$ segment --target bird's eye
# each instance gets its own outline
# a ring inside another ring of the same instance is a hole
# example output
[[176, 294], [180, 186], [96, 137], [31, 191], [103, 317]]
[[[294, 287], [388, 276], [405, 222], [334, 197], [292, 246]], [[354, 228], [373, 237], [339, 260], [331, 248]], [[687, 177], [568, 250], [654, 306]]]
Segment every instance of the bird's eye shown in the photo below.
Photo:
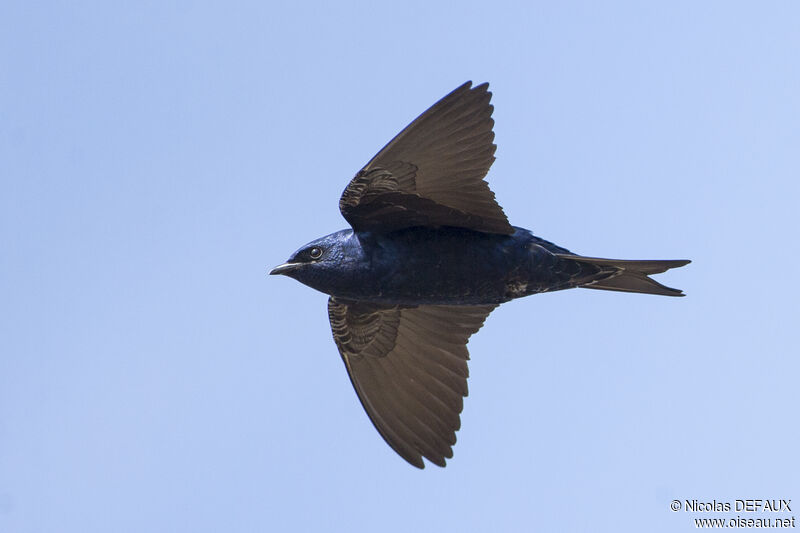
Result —
[[309, 254], [312, 259], [318, 259], [322, 256], [323, 252], [322, 248], [317, 247], [313, 247], [309, 250]]

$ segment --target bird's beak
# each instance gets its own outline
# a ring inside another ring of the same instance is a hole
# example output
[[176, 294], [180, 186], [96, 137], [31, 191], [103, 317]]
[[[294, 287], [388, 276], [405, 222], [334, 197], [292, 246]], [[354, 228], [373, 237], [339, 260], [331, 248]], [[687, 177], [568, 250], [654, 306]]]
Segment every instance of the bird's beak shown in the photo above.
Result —
[[269, 273], [271, 275], [285, 274], [294, 270], [298, 269], [303, 263], [293, 263], [289, 262], [285, 263], [279, 265], [272, 269]]

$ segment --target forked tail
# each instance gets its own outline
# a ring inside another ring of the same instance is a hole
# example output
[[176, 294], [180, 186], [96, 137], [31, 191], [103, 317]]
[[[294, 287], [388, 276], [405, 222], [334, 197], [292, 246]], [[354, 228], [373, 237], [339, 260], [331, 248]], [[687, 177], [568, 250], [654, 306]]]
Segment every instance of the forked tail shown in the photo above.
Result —
[[618, 260], [587, 257], [569, 254], [556, 254], [559, 258], [567, 259], [594, 266], [601, 271], [592, 279], [579, 287], [594, 289], [652, 294], [670, 296], [685, 296], [681, 290], [665, 286], [652, 279], [650, 275], [661, 273], [673, 268], [681, 267], [691, 262], [690, 260]]

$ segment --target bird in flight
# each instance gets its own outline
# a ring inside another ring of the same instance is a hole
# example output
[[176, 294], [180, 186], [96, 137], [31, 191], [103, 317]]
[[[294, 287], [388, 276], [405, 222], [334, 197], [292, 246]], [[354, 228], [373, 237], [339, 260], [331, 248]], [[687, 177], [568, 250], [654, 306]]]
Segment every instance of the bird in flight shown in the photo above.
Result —
[[347, 185], [339, 201], [340, 211], [351, 227], [310, 242], [269, 273], [285, 275], [329, 295], [328, 311], [333, 337], [359, 399], [378, 432], [401, 457], [418, 468], [424, 468], [423, 457], [442, 468], [452, 455], [467, 387], [467, 340], [482, 327], [487, 316], [500, 304], [522, 296], [577, 287], [682, 297], [684, 293], [656, 282], [649, 276], [688, 264], [688, 260], [616, 260], [582, 256], [533, 235], [529, 230], [511, 225], [484, 178], [495, 158], [491, 96], [487, 83], [475, 86], [469, 81], [448, 94], [413, 121], [372, 158]]

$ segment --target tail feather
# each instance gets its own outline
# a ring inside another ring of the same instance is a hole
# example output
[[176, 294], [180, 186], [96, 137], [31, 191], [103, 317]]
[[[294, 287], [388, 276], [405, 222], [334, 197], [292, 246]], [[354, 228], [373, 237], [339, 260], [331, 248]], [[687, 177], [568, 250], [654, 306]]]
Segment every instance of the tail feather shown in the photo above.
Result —
[[687, 260], [618, 260], [586, 257], [568, 254], [556, 254], [561, 258], [591, 265], [600, 269], [599, 275], [594, 279], [580, 286], [584, 288], [663, 295], [668, 296], [685, 296], [681, 290], [665, 286], [652, 279], [649, 275], [661, 273], [670, 269], [684, 266], [691, 262]]

